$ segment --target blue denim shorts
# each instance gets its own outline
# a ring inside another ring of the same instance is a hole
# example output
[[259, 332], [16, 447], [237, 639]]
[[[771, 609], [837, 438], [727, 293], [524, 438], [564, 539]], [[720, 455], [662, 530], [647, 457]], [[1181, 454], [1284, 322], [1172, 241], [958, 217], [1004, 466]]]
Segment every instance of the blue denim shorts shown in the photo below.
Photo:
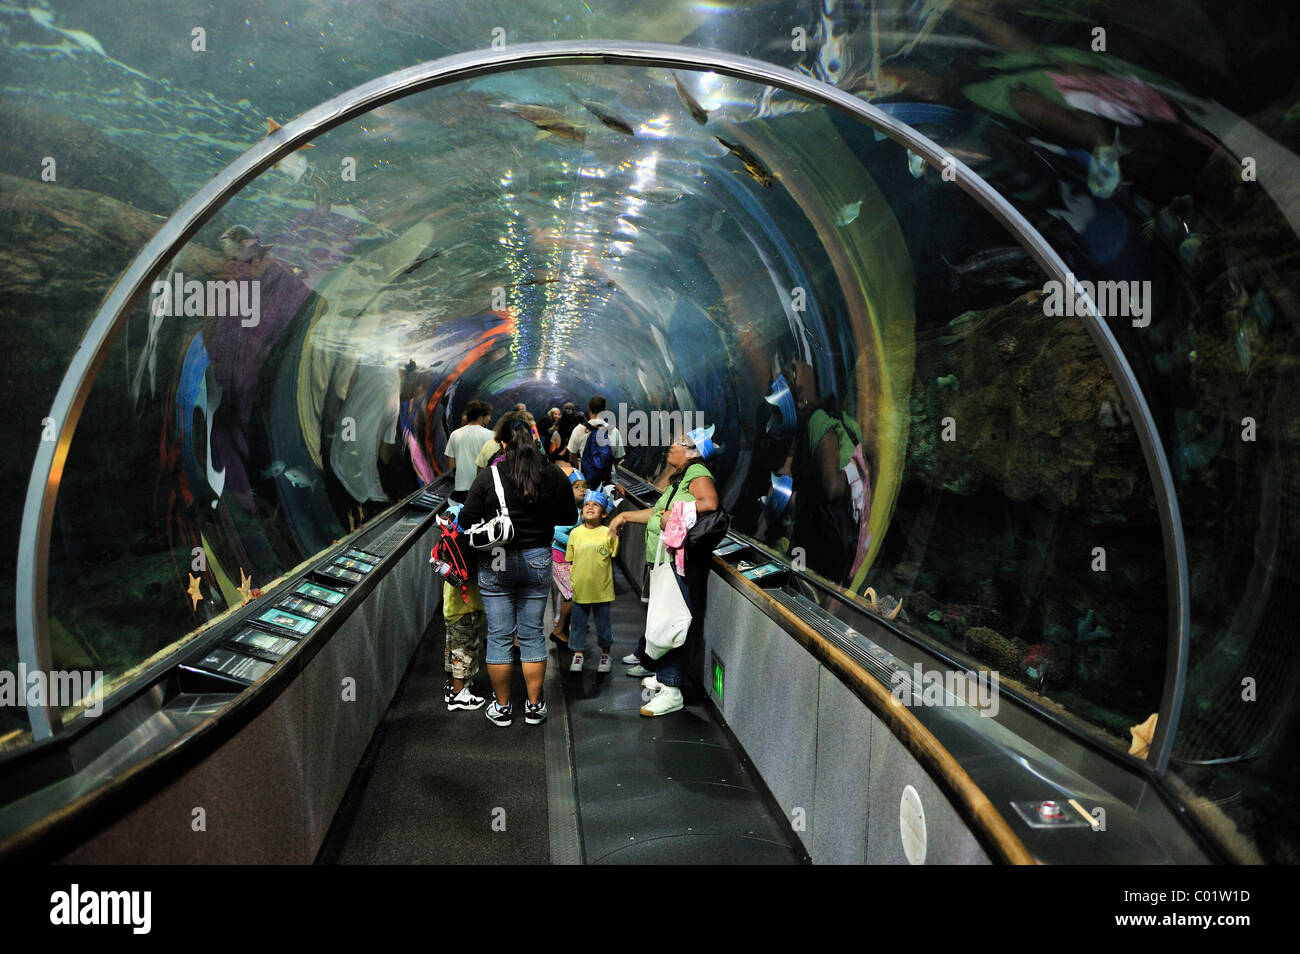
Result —
[[518, 633], [521, 662], [543, 662], [547, 656], [544, 632], [544, 617], [552, 573], [552, 558], [550, 545], [536, 548], [480, 556], [478, 580], [488, 626], [486, 657], [487, 665], [512, 663], [513, 634]]

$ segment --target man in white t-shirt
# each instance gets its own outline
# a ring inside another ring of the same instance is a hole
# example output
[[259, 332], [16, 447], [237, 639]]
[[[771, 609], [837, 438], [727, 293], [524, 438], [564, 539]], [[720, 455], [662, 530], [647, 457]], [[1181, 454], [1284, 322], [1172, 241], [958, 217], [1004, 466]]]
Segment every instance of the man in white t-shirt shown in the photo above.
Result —
[[453, 432], [448, 439], [445, 451], [448, 461], [448, 466], [455, 469], [455, 484], [451, 499], [463, 503], [477, 473], [475, 458], [486, 443], [493, 439], [493, 432], [486, 425], [490, 422], [492, 413], [491, 407], [487, 402], [475, 400], [468, 403], [466, 411], [467, 424]]
[[603, 431], [602, 438], [608, 442], [612, 452], [612, 465], [616, 465], [626, 454], [622, 436], [616, 426], [601, 419], [600, 415], [606, 411], [606, 401], [603, 396], [595, 395], [589, 401], [589, 417], [586, 425], [580, 424], [573, 429], [567, 447], [570, 463], [581, 471], [582, 459], [587, 440], [597, 438], [597, 431]]
[[360, 364], [356, 368], [338, 419], [351, 422], [351, 427], [341, 427], [337, 437], [330, 444], [330, 466], [348, 494], [359, 504], [387, 502], [388, 498], [383, 488], [379, 468], [390, 460], [394, 450], [399, 414], [400, 373], [397, 369]]

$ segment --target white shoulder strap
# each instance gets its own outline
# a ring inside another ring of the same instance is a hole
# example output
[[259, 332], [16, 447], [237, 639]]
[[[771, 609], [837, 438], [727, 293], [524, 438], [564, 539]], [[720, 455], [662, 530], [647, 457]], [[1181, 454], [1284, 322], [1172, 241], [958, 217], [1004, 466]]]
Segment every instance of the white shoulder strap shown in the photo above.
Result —
[[495, 485], [495, 489], [501, 513], [508, 517], [509, 515], [504, 495], [503, 488], [497, 465], [493, 465], [491, 468]]

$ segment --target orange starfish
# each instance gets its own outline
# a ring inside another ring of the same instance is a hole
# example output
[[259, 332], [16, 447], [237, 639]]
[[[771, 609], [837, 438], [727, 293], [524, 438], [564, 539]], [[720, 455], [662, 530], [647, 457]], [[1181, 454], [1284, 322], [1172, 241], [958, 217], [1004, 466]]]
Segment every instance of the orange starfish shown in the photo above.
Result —
[[196, 609], [198, 604], [203, 598], [199, 587], [200, 583], [200, 578], [190, 574], [189, 579], [190, 582], [186, 594], [190, 596], [192, 600], [192, 610]]
[[1144, 723], [1130, 727], [1130, 732], [1133, 740], [1128, 753], [1142, 759], [1146, 759], [1153, 738], [1158, 717], [1158, 713], [1153, 713]]

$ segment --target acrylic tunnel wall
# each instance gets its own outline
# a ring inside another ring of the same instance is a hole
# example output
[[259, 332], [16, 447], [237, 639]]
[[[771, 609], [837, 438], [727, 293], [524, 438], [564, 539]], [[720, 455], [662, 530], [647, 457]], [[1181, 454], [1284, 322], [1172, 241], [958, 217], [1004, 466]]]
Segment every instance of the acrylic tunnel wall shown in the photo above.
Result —
[[[357, 84], [409, 64], [488, 46], [498, 24], [513, 43], [561, 39], [662, 40], [769, 61], [838, 87], [933, 140], [1010, 204], [1080, 278], [1094, 286], [1137, 402], [1092, 333], [1017, 237], [937, 166], [855, 117], [774, 87], [703, 70], [578, 64], [499, 72], [412, 94], [337, 126], [251, 180], [202, 227], [127, 316], [95, 376], [61, 470], [49, 542], [46, 632], [54, 669], [104, 671], [109, 690], [446, 468], [445, 443], [471, 399], [545, 410], [602, 393], [629, 442], [626, 467], [647, 479], [660, 471], [674, 421], [704, 419], [723, 449], [715, 472], [738, 531], [864, 602], [874, 597], [910, 638], [989, 669], [1071, 729], [1160, 771], [1206, 830], [1237, 859], [1293, 862], [1297, 656], [1287, 623], [1296, 586], [1294, 357], [1300, 85], [1280, 37], [1294, 36], [1294, 13], [1244, 3], [1223, 23], [1195, 3], [1090, 4], [1086, 24], [1046, 1], [968, 9], [963, 4], [586, 4], [580, 17], [512, 4], [298, 3], [176, 3], [146, 16], [130, 3], [1, 7], [0, 201], [6, 213], [0, 287], [4, 349], [4, 579], [13, 597], [25, 496], [39, 439], [59, 430], [49, 408], [86, 329], [123, 268], [178, 206], [268, 130]], [[1159, 766], [1142, 744], [1171, 693], [1182, 699], [1169, 762]], [[1180, 519], [1161, 525], [1161, 476], [1144, 451], [1139, 414], [1148, 409]], [[1187, 556], [1188, 640], [1180, 657], [1177, 594], [1169, 590], [1171, 534]], [[26, 711], [0, 706], [0, 746], [32, 744]], [[0, 630], [0, 670], [18, 671], [18, 627], [7, 614]]]

